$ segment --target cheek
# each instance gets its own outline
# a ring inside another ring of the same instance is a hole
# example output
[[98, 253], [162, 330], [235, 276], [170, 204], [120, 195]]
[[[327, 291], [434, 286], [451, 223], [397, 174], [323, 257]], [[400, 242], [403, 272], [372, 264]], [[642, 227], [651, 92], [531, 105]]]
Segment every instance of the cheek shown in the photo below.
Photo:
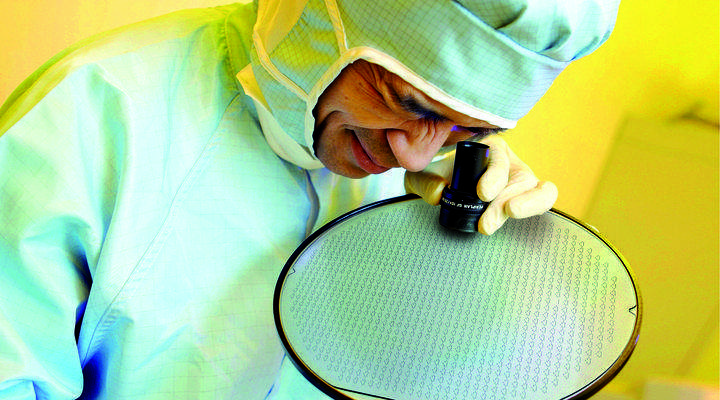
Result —
[[329, 169], [335, 173], [353, 178], [363, 177], [367, 174], [354, 165], [352, 155], [352, 147], [353, 133], [347, 130], [341, 125], [326, 124], [323, 130], [316, 133], [315, 153], [319, 160]]
[[345, 133], [341, 131], [326, 128], [320, 132], [314, 147], [318, 158], [325, 163], [337, 158], [341, 155], [344, 144], [346, 142]]
[[471, 132], [453, 127], [447, 137], [443, 146], [453, 146], [459, 142], [468, 140], [476, 136]]
[[314, 144], [313, 146], [317, 152], [324, 151], [334, 142], [338, 139], [339, 134], [341, 134], [343, 129], [343, 119], [339, 111], [333, 111], [322, 120], [316, 123], [315, 129], [313, 135]]
[[403, 124], [403, 129], [407, 142], [419, 148], [424, 147], [430, 148], [446, 146], [449, 142], [453, 144], [457, 141], [465, 137], [464, 135], [456, 135], [451, 130], [453, 125], [442, 122], [438, 123], [419, 119], [421, 120], [407, 121]]

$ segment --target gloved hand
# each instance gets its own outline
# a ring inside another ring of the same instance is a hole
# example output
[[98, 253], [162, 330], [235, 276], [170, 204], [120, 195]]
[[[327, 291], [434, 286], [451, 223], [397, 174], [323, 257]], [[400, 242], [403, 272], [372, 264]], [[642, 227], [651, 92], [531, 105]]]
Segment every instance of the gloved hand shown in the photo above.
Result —
[[[477, 187], [477, 192], [480, 199], [489, 203], [478, 224], [478, 231], [487, 235], [494, 233], [509, 218], [524, 218], [541, 214], [549, 210], [556, 201], [558, 193], [557, 187], [551, 182], [539, 180], [528, 166], [512, 151], [504, 140], [499, 135], [491, 135], [479, 141], [490, 147], [488, 168], [479, 181]], [[451, 181], [454, 158], [454, 154], [439, 161], [432, 163], [421, 172], [406, 172], [404, 178], [406, 192], [420, 195], [426, 202], [432, 205], [439, 204], [443, 189]]]

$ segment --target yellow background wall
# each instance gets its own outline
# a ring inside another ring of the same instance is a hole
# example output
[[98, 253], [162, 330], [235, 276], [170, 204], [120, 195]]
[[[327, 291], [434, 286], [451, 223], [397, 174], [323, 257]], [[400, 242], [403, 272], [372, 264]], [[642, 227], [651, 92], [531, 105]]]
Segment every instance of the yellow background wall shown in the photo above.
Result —
[[508, 137], [516, 149], [536, 171], [539, 176], [549, 177], [561, 187], [558, 207], [575, 215], [582, 215], [586, 209], [609, 148], [619, 125], [628, 115], [661, 118], [670, 118], [686, 112], [698, 102], [703, 102], [716, 111], [718, 104], [718, 0], [698, 0], [691, 3], [681, 0], [622, 0], [615, 30], [607, 43], [594, 53], [572, 64], [560, 76], [546, 95]]
[[[554, 181], [561, 188], [557, 207], [581, 218], [597, 215], [593, 208], [608, 160], [612, 160], [618, 134], [630, 121], [649, 120], [659, 124], [689, 113], [702, 116], [715, 135], [709, 150], [717, 168], [717, 143], [719, 55], [718, 0], [623, 0], [616, 28], [608, 42], [595, 53], [571, 65], [558, 79], [544, 98], [506, 137], [516, 151], [542, 178]], [[224, 4], [232, 2], [219, 0], [54, 0], [17, 1], [0, 0], [0, 102], [8, 97], [13, 88], [52, 55], [78, 40], [98, 32], [179, 9]], [[698, 267], [711, 277], [708, 295], [702, 300], [708, 308], [717, 310], [717, 203], [712, 213], [703, 217], [716, 221], [703, 236], [710, 244], [709, 261], [700, 266], [683, 264], [682, 255], [670, 261], [674, 268], [668, 275], [653, 278], [652, 273], [641, 284], [648, 288], [648, 313], [672, 312], [649, 295], [657, 292], [662, 298], [674, 295], [658, 282], [679, 276], [695, 274]], [[702, 348], [694, 350], [701, 356], [692, 365], [684, 367], [690, 374], [680, 378], [717, 388], [717, 314], [709, 329], [710, 338], [702, 343]], [[635, 388], [642, 377], [650, 379], [654, 377], [651, 362], [642, 365], [644, 369], [619, 376], [606, 392], [629, 397], [606, 397], [616, 399], [640, 399], [643, 393]], [[697, 196], [717, 200], [718, 183], [716, 174], [712, 177], [694, 176], [692, 180]], [[648, 333], [652, 344], [638, 350], [638, 359], [661, 361], [666, 356], [662, 346], [673, 346]], [[658, 182], [682, 190], [687, 187], [686, 176], [657, 177]], [[708, 313], [686, 309], [680, 319], [669, 323], [682, 324], [695, 319], [705, 319]], [[683, 205], [664, 198], [669, 210], [659, 209], [646, 218], [662, 218], [662, 213]], [[681, 140], [671, 130], [660, 130], [663, 134], [652, 139], [658, 141]], [[698, 234], [679, 226], [667, 227], [679, 236]], [[632, 189], [617, 202], [645, 201], [640, 197], [632, 199]], [[615, 237], [637, 235], [631, 226]], [[634, 246], [632, 239], [616, 245], [621, 249]], [[628, 174], [635, 173], [628, 162]]]
[[[517, 151], [535, 170], [538, 175], [557, 183], [561, 193], [557, 206], [574, 215], [584, 215], [618, 125], [629, 114], [667, 117], [684, 112], [699, 100], [717, 104], [718, 82], [718, 2], [713, 0], [697, 0], [689, 8], [686, 0], [624, 0], [621, 5], [617, 26], [610, 40], [592, 55], [574, 63], [561, 75], [547, 94], [507, 137]], [[0, 101], [4, 101], [20, 82], [47, 59], [73, 42], [98, 32], [179, 9], [232, 3], [232, 0], [51, 0], [21, 1], [1, 0], [0, 8]]]
[[202, 0], [111, 0], [107, 1], [79, 0], [48, 0], [26, 1], [0, 0], [0, 102], [4, 101], [18, 84], [45, 61], [74, 42], [96, 33], [178, 9], [212, 5], [218, 1]]

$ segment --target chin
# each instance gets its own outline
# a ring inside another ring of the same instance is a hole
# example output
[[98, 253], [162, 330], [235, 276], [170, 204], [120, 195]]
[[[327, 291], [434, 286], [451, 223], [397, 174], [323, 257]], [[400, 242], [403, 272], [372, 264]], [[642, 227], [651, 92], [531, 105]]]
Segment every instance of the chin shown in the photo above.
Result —
[[339, 175], [349, 178], [354, 179], [359, 179], [364, 178], [370, 175], [370, 174], [360, 169], [342, 168], [333, 168], [328, 166], [327, 168], [332, 172]]
[[347, 166], [339, 165], [333, 163], [329, 163], [320, 158], [320, 160], [325, 166], [329, 170], [334, 173], [348, 178], [355, 179], [359, 179], [364, 178], [370, 175], [369, 173], [359, 168], [351, 166]]
[[326, 153], [322, 151], [316, 151], [316, 155], [321, 162], [327, 169], [336, 174], [353, 179], [358, 179], [367, 177], [370, 174], [362, 169], [348, 162], [344, 162], [333, 157], [327, 157]]

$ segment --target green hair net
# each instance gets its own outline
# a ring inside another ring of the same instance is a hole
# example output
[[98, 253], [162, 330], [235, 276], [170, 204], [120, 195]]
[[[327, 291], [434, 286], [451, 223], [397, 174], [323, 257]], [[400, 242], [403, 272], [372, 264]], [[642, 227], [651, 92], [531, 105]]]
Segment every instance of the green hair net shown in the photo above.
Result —
[[376, 63], [396, 74], [437, 101], [466, 114], [504, 128], [513, 128], [518, 119], [525, 115], [548, 89], [559, 73], [572, 61], [593, 51], [607, 39], [614, 25], [619, 0], [382, 0], [259, 0], [258, 18], [253, 35], [252, 72], [263, 97], [264, 106], [273, 117], [284, 137], [289, 137], [312, 158], [313, 109], [319, 96], [345, 66], [360, 58]]

